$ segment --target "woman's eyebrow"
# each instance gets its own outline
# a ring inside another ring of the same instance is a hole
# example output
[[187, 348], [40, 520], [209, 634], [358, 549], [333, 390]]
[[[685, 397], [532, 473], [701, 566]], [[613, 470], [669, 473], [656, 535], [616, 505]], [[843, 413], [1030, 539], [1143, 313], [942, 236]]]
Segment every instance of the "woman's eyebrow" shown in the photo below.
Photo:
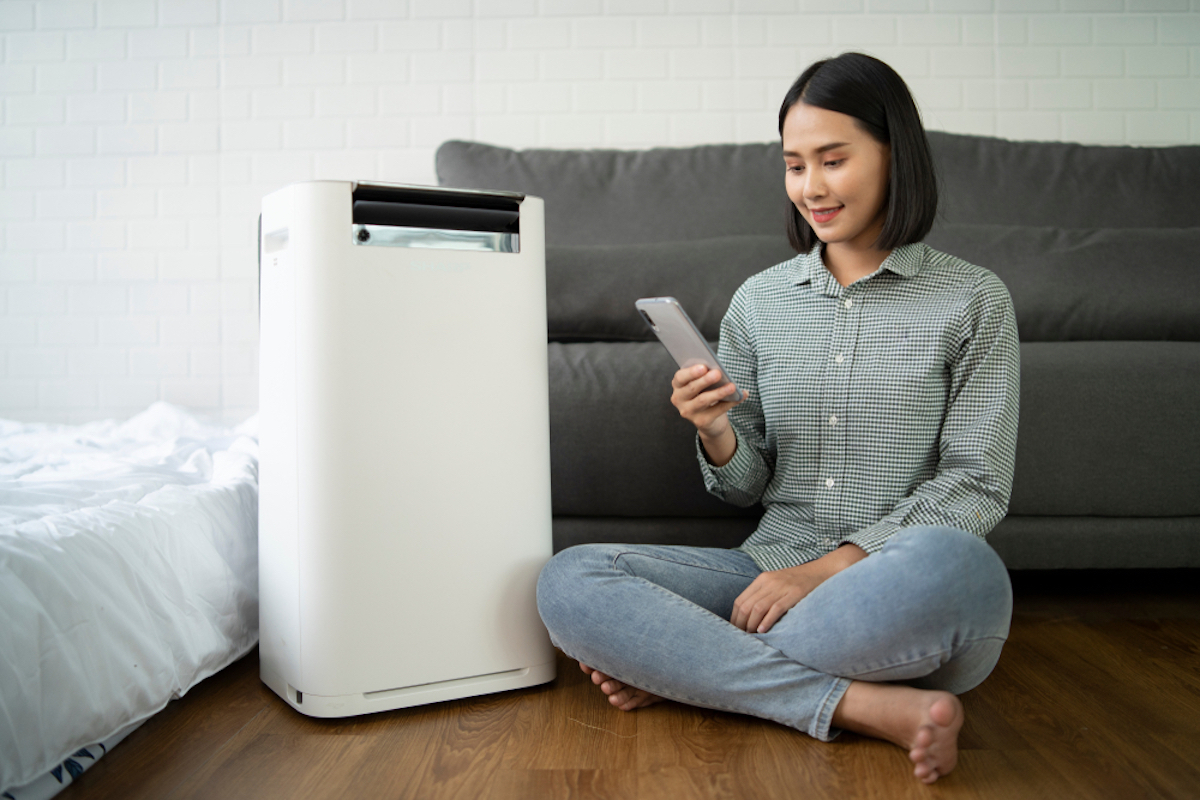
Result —
[[[818, 147], [815, 152], [819, 154], [841, 147], [851, 144], [847, 142], [834, 142]], [[785, 157], [803, 157], [798, 152], [784, 150], [782, 155]]]

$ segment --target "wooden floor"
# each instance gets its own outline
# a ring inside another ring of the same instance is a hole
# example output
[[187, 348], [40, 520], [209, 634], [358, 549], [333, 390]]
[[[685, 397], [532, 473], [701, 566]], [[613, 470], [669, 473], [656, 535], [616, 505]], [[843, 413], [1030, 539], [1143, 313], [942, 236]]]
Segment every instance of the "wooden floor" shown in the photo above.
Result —
[[340, 721], [314, 721], [291, 710], [260, 683], [255, 653], [210, 679], [151, 719], [59, 796], [62, 800], [85, 798], [646, 798], [653, 800], [684, 798], [1048, 798], [1200, 798], [1200, 571], [1014, 573], [1016, 607], [1010, 640], [995, 672], [982, 686], [962, 697], [967, 714], [958, 769], [930, 788], [913, 781], [905, 752], [891, 745], [847, 734], [825, 744], [773, 723], [666, 703], [628, 714], [611, 709], [571, 662], [561, 661], [558, 681], [544, 687]]

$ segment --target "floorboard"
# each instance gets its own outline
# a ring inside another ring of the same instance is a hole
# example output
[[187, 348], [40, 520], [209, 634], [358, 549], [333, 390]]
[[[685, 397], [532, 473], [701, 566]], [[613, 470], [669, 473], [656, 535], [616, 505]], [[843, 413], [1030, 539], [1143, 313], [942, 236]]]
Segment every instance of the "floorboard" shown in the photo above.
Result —
[[825, 744], [779, 725], [733, 714], [664, 703], [626, 715], [609, 707], [576, 665], [562, 658], [557, 680], [548, 686], [342, 720], [314, 720], [294, 712], [258, 681], [257, 654], [252, 654], [168, 705], [59, 796], [63, 800], [86, 798], [331, 798], [642, 798], [646, 800], [822, 798], [977, 798], [985, 800], [1200, 798], [1200, 570], [1014, 573], [1015, 610], [1011, 636], [993, 676], [962, 698], [966, 712], [957, 770], [930, 788], [912, 780], [906, 755], [900, 748], [847, 733]]

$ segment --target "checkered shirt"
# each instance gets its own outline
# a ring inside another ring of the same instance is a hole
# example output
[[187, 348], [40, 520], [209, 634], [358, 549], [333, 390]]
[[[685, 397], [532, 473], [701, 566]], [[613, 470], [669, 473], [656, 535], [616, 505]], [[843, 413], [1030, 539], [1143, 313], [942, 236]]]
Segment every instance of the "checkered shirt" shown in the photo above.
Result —
[[1013, 306], [1005, 286], [992, 272], [920, 244], [897, 247], [874, 274], [843, 288], [825, 268], [819, 242], [813, 250], [751, 277], [736, 293], [721, 326], [719, 357], [736, 385], [751, 390], [750, 398], [728, 412], [738, 443], [732, 461], [714, 468], [696, 442], [705, 485], [712, 494], [742, 507], [761, 501], [766, 510], [757, 529], [740, 547], [766, 571], [811, 562], [848, 542], [874, 554], [900, 529], [915, 525], [947, 525], [984, 537], [1004, 517], [1011, 492], [1019, 405], [1019, 345]]

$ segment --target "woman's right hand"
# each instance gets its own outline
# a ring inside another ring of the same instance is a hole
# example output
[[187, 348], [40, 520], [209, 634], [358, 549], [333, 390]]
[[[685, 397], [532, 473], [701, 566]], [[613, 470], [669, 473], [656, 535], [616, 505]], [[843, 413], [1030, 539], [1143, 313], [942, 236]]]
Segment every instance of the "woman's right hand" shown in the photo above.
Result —
[[[736, 392], [737, 387], [731, 382], [717, 388], [712, 387], [722, 379], [721, 371], [701, 364], [681, 369], [673, 376], [671, 401], [682, 417], [692, 423], [698, 430], [701, 440], [713, 463], [720, 466], [729, 461], [736, 446], [736, 439], [727, 416], [727, 411], [742, 401], [731, 401], [727, 399]], [[749, 393], [743, 392], [743, 400]]]

